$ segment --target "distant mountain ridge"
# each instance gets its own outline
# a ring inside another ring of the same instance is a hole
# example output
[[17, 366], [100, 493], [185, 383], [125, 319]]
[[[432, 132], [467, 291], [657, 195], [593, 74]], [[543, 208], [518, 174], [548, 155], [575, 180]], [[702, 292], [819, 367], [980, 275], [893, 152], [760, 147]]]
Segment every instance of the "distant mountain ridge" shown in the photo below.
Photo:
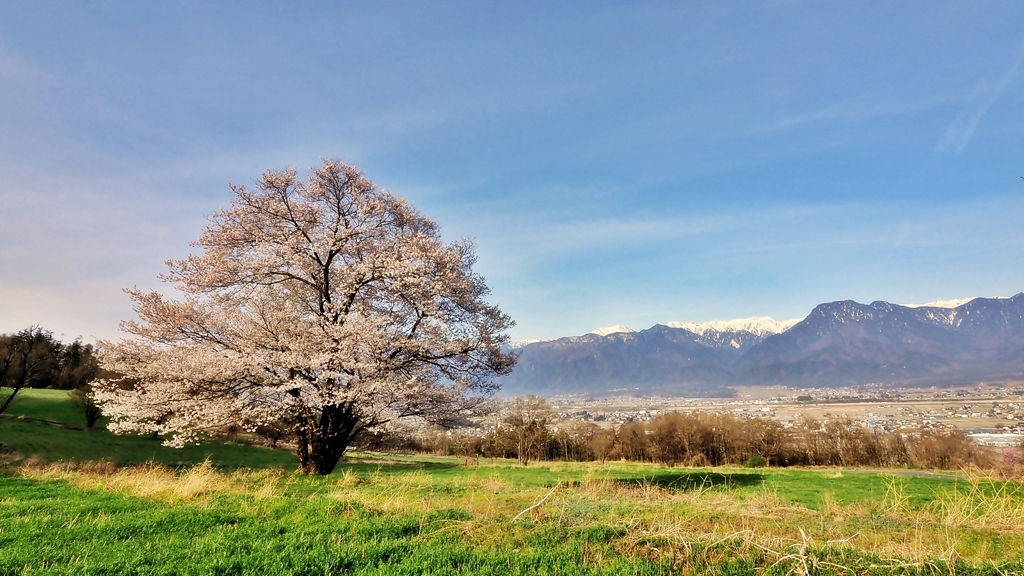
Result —
[[878, 383], [892, 385], [948, 385], [998, 379], [1024, 379], [1024, 293], [1008, 298], [974, 298], [917, 305], [902, 305], [879, 301], [868, 304], [842, 300], [818, 305], [805, 319], [785, 321], [764, 317], [702, 323], [669, 322], [636, 332], [620, 324], [587, 335], [521, 344], [519, 363], [511, 375], [501, 380], [506, 394], [530, 392], [546, 394], [630, 391], [701, 395], [726, 393], [732, 385], [779, 384], [808, 387], [829, 387]]

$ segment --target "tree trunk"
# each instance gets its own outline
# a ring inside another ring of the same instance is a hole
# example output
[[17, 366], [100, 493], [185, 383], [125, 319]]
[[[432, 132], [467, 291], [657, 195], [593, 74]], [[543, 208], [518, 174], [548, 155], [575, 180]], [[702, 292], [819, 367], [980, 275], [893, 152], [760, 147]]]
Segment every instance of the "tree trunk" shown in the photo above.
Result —
[[327, 406], [300, 419], [296, 426], [297, 442], [297, 454], [302, 472], [306, 474], [329, 475], [335, 468], [349, 445], [366, 427], [357, 413], [353, 410], [350, 404]]
[[519, 463], [524, 466], [528, 466], [529, 456], [529, 445], [527, 440], [521, 431], [517, 445], [517, 455]]

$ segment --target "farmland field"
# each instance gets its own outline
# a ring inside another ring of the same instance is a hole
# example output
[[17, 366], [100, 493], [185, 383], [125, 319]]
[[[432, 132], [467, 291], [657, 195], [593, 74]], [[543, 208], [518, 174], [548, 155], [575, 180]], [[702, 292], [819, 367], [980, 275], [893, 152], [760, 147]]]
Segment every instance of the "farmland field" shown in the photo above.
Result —
[[975, 475], [821, 469], [671, 468], [651, 464], [543, 462], [524, 468], [508, 461], [483, 459], [472, 467], [455, 458], [369, 454], [351, 454], [330, 477], [308, 477], [294, 474], [294, 457], [284, 452], [224, 443], [171, 450], [152, 438], [118, 437], [101, 430], [74, 429], [76, 415], [57, 392], [32, 391], [11, 415], [0, 419], [0, 440], [10, 448], [0, 479], [0, 574], [785, 574], [1024, 574], [1024, 491], [1021, 486]]

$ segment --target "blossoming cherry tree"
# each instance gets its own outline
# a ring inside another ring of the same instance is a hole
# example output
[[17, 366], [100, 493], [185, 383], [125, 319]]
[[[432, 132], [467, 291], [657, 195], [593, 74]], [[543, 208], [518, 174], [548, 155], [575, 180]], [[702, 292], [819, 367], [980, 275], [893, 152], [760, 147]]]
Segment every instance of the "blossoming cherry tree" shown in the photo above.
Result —
[[376, 186], [354, 167], [328, 159], [300, 179], [296, 170], [266, 171], [252, 189], [229, 185], [235, 196], [228, 207], [217, 212], [194, 245], [200, 250], [182, 260], [167, 260], [168, 272], [161, 277], [182, 295], [176, 300], [155, 291], [127, 290], [139, 318], [120, 325], [131, 337], [119, 342], [102, 342], [104, 366], [121, 377], [96, 382], [94, 394], [116, 433], [160, 433], [169, 445], [181, 446], [205, 433], [228, 426], [285, 425], [294, 432], [301, 469], [307, 473], [330, 474], [352, 440], [364, 431], [409, 416], [447, 425], [471, 414], [497, 387], [492, 378], [511, 372], [516, 357], [505, 348], [512, 319], [484, 300], [489, 291], [483, 279], [472, 271], [476, 259], [472, 241], [443, 242], [438, 226], [402, 199]]

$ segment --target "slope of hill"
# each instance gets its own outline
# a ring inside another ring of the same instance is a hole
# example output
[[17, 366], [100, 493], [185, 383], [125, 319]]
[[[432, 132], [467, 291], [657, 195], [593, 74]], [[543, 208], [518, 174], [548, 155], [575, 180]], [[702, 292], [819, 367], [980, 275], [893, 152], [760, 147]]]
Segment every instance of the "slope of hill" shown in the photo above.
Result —
[[223, 442], [209, 442], [198, 445], [192, 444], [180, 449], [163, 446], [161, 440], [150, 436], [116, 435], [103, 428], [103, 421], [93, 430], [84, 429], [84, 418], [73, 406], [65, 390], [24, 389], [19, 392], [9, 411], [0, 416], [0, 443], [19, 457], [65, 462], [106, 461], [119, 465], [155, 462], [172, 466], [185, 466], [197, 464], [207, 460], [219, 468], [262, 467], [272, 466], [293, 469], [298, 465], [294, 453], [260, 447]]

